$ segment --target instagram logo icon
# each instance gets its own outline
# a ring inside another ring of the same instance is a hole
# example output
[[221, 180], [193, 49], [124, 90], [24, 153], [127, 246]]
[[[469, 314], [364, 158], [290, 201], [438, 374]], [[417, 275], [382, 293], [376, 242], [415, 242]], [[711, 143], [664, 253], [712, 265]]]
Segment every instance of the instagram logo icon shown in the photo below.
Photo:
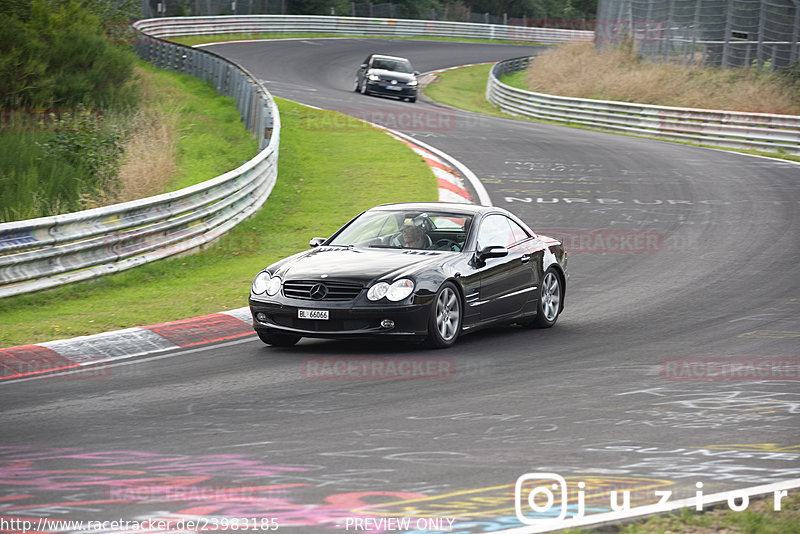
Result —
[[[527, 525], [540, 524], [546, 522], [555, 522], [564, 520], [567, 514], [568, 504], [567, 484], [565, 479], [558, 474], [541, 472], [543, 473], [528, 473], [521, 476], [516, 480], [514, 497], [515, 503], [515, 513], [518, 520]], [[532, 517], [523, 513], [522, 503], [526, 501], [531, 511], [537, 514], [548, 514], [544, 517]], [[556, 503], [556, 493], [560, 493], [560, 510], [557, 516], [553, 516], [551, 511]], [[555, 481], [549, 484], [538, 485], [529, 490], [523, 487], [527, 482], [540, 483], [547, 480]]]

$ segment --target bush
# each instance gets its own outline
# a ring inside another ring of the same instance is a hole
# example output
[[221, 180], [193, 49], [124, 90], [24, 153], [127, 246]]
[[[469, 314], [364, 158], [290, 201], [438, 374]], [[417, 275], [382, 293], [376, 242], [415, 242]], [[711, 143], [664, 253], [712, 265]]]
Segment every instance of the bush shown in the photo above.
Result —
[[0, 108], [27, 108], [77, 107], [83, 105], [96, 107], [129, 106], [135, 102], [135, 94], [128, 82], [132, 77], [134, 57], [130, 51], [106, 41], [100, 19], [73, 1], [63, 3], [56, 8], [44, 0], [34, 0], [31, 5], [29, 20], [21, 19], [17, 12], [0, 14]]
[[105, 189], [116, 176], [119, 166], [119, 157], [123, 152], [122, 134], [117, 126], [110, 126], [104, 129], [102, 115], [82, 108], [74, 113], [68, 113], [48, 121], [55, 133], [47, 142], [37, 143], [47, 156], [60, 160], [76, 168], [85, 169], [91, 177], [96, 189]]

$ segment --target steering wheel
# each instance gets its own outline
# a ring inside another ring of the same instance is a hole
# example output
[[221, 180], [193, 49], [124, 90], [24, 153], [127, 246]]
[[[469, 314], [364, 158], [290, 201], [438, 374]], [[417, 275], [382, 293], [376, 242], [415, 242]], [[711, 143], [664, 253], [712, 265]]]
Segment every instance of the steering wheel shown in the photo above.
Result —
[[460, 252], [461, 248], [458, 243], [449, 239], [443, 238], [436, 241], [433, 246], [434, 250], [447, 250]]

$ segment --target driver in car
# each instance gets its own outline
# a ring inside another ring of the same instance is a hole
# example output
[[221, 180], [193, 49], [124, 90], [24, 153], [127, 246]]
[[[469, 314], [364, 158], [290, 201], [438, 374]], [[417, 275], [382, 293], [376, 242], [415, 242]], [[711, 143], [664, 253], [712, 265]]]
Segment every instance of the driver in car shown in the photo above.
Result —
[[421, 226], [413, 224], [404, 224], [401, 229], [402, 235], [402, 247], [406, 248], [427, 249], [431, 244], [430, 238], [426, 234]]

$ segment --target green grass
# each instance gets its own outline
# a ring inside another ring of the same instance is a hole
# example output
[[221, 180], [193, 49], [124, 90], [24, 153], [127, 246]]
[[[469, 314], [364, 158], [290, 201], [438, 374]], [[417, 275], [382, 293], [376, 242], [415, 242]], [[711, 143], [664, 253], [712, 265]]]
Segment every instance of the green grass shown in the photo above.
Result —
[[[526, 71], [522, 70], [524, 71], [520, 71], [501, 76], [500, 81], [505, 84], [520, 89], [529, 90], [527, 83], [526, 76]], [[487, 77], [488, 79], [488, 72]]]
[[37, 144], [47, 142], [54, 134], [40, 131], [17, 132], [7, 131], [0, 133], [0, 222], [5, 222], [45, 216], [64, 212], [80, 210], [81, 195], [93, 193], [94, 189], [90, 174], [82, 169], [75, 168], [63, 161], [47, 157], [43, 151]]
[[[178, 171], [165, 187], [167, 191], [181, 189], [213, 178], [238, 167], [257, 153], [257, 142], [244, 127], [233, 98], [217, 94], [212, 85], [192, 76], [164, 71], [140, 60], [139, 65], [147, 75], [151, 91], [155, 92], [151, 97], [157, 107], [167, 114], [174, 116], [179, 138], [177, 143]], [[166, 191], [155, 191], [154, 194]]]
[[506, 116], [486, 100], [485, 93], [489, 72], [492, 65], [486, 64], [448, 70], [438, 74], [436, 80], [424, 88], [425, 95], [441, 103], [454, 107], [474, 112], [497, 116]]
[[198, 254], [148, 264], [126, 272], [42, 292], [0, 300], [0, 348], [186, 318], [246, 306], [250, 283], [260, 269], [279, 258], [306, 249], [311, 237], [328, 235], [362, 210], [379, 203], [437, 199], [437, 186], [431, 172], [420, 156], [386, 134], [372, 128], [339, 119], [337, 113], [315, 110], [278, 99], [282, 123], [278, 180], [270, 198], [256, 215], [242, 223], [209, 249]]

